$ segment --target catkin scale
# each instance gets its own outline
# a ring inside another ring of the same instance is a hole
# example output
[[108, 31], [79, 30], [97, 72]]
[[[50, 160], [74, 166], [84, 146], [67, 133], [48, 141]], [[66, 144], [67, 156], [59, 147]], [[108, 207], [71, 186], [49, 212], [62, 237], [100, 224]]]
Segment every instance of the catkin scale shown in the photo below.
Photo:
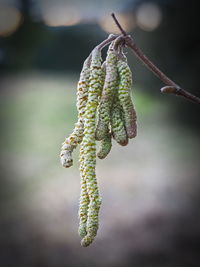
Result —
[[125, 125], [128, 138], [134, 138], [137, 134], [136, 114], [131, 97], [132, 76], [131, 70], [130, 69], [127, 63], [127, 62], [125, 55], [123, 59], [120, 57], [117, 63], [117, 67], [119, 75], [119, 79], [120, 79], [118, 92], [119, 98], [120, 103], [123, 109], [124, 115]]
[[84, 153], [84, 163], [83, 174], [85, 178], [87, 186], [87, 191], [89, 200], [86, 229], [87, 235], [82, 239], [81, 244], [83, 246], [87, 246], [91, 244], [95, 237], [97, 233], [98, 227], [98, 215], [100, 207], [101, 201], [99, 194], [96, 175], [95, 171], [96, 161], [96, 147], [95, 134], [96, 112], [98, 104], [98, 99], [101, 92], [102, 81], [101, 80], [102, 75], [101, 60], [101, 52], [97, 49], [93, 49], [92, 56], [90, 72], [89, 86], [88, 99], [85, 111], [84, 122], [84, 135], [82, 140]]
[[76, 123], [73, 131], [68, 138], [66, 138], [62, 145], [60, 156], [61, 164], [65, 167], [67, 168], [73, 165], [72, 153], [73, 151], [77, 146], [77, 145], [81, 143], [83, 137], [84, 125], [83, 118], [87, 101], [88, 90], [90, 73], [90, 61], [88, 57], [84, 62], [83, 67], [80, 76], [80, 78], [77, 87], [77, 102], [78, 118], [78, 122]]
[[[108, 50], [108, 54], [106, 60], [106, 73], [104, 85], [103, 89], [100, 103], [99, 108], [98, 120], [95, 137], [96, 135], [96, 140], [103, 140], [107, 135], [109, 131], [109, 127], [111, 111], [112, 104], [113, 102], [114, 92], [116, 88], [117, 82], [117, 69], [116, 65], [117, 61], [117, 55], [116, 51], [114, 51], [110, 48]], [[112, 47], [112, 43], [111, 45], [110, 47]]]

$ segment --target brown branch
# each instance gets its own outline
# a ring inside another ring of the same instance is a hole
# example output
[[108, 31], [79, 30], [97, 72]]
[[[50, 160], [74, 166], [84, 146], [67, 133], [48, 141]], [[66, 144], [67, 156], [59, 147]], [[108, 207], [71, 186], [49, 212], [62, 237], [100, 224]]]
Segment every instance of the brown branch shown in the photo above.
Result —
[[116, 24], [124, 37], [126, 44], [140, 61], [155, 75], [162, 81], [167, 85], [167, 86], [161, 89], [162, 94], [163, 93], [169, 93], [181, 96], [188, 100], [190, 100], [196, 103], [200, 104], [200, 98], [194, 95], [183, 89], [179, 86], [162, 72], [159, 68], [154, 65], [150, 60], [143, 52], [141, 49], [136, 46], [136, 44], [133, 39], [130, 35], [127, 35], [126, 31], [123, 29], [116, 17], [114, 13], [111, 14]]
[[113, 18], [117, 26], [120, 30], [123, 35], [126, 36], [127, 36], [127, 35], [126, 31], [122, 28], [120, 24], [116, 18], [116, 17], [114, 13], [111, 14], [111, 15]]
[[[103, 41], [92, 50], [96, 49], [101, 50], [110, 43], [116, 39], [119, 35], [110, 34], [107, 39], [106, 39]], [[90, 65], [92, 57], [92, 52], [91, 52], [87, 59], [88, 64]]]
[[106, 39], [101, 43], [97, 46], [97, 49], [101, 50], [110, 43], [115, 40], [118, 36], [119, 35], [110, 34], [107, 39]]

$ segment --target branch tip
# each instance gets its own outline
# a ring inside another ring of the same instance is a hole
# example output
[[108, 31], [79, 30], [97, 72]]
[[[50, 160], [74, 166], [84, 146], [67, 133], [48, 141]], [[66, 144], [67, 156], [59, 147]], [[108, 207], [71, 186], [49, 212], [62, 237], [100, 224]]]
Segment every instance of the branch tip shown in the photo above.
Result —
[[124, 36], [127, 36], [127, 33], [126, 32], [122, 27], [116, 17], [114, 13], [111, 13], [111, 15], [115, 23], [121, 32]]
[[172, 86], [166, 86], [164, 87], [163, 87], [159, 90], [161, 90], [161, 93], [166, 93], [171, 94], [169, 93], [176, 94], [178, 92], [179, 88]]

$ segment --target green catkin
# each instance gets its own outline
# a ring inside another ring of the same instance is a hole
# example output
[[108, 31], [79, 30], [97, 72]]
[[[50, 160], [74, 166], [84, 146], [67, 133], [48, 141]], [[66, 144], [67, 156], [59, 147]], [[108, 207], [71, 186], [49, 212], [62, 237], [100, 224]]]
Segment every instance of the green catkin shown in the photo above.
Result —
[[79, 171], [80, 169], [81, 185], [81, 189], [79, 205], [79, 234], [82, 238], [87, 235], [86, 224], [87, 226], [87, 217], [89, 201], [89, 196], [87, 190], [86, 177], [85, 179], [84, 170], [85, 167], [84, 162], [84, 150], [83, 141], [80, 146], [80, 154], [79, 158], [80, 166]]
[[134, 138], [137, 134], [136, 114], [133, 103], [131, 97], [132, 76], [131, 70], [130, 69], [127, 63], [126, 57], [123, 54], [123, 59], [121, 56], [119, 59], [117, 63], [117, 67], [119, 75], [119, 79], [120, 79], [118, 92], [119, 98], [120, 103], [123, 109], [124, 115], [125, 125], [128, 138]]
[[107, 135], [109, 131], [109, 127], [111, 110], [113, 101], [114, 92], [116, 88], [117, 82], [117, 65], [116, 67], [117, 61], [117, 53], [112, 48], [113, 44], [111, 44], [108, 50], [108, 52], [106, 60], [106, 73], [104, 85], [100, 103], [99, 108], [98, 120], [95, 137], [96, 135], [96, 140], [103, 140]]
[[[81, 186], [81, 192], [79, 206], [79, 234], [82, 238], [86, 236], [87, 234], [87, 228], [86, 230], [88, 214], [89, 197], [87, 192], [87, 188], [86, 179], [84, 173], [84, 150], [83, 141], [80, 146], [80, 154], [79, 158], [80, 166]], [[101, 83], [101, 87], [100, 89], [102, 89], [104, 83], [105, 77], [105, 62], [104, 62], [101, 67], [102, 69]], [[100, 90], [98, 98], [99, 97], [100, 99], [101, 90]]]
[[78, 122], [76, 123], [73, 131], [68, 138], [66, 138], [62, 145], [60, 156], [61, 164], [65, 167], [67, 168], [73, 165], [72, 153], [73, 151], [77, 146], [77, 145], [81, 143], [83, 137], [84, 125], [83, 118], [87, 101], [88, 89], [89, 85], [90, 65], [89, 58], [87, 58], [84, 63], [83, 66], [80, 76], [80, 78], [77, 87], [77, 102], [78, 118]]
[[86, 229], [87, 235], [81, 240], [81, 245], [86, 247], [92, 243], [97, 233], [98, 227], [98, 215], [101, 203], [101, 197], [100, 199], [95, 170], [96, 164], [96, 152], [95, 129], [96, 115], [96, 111], [98, 104], [98, 100], [101, 90], [102, 82], [101, 53], [98, 49], [94, 49], [92, 53], [91, 67], [89, 89], [88, 100], [85, 111], [84, 122], [84, 134], [82, 144], [83, 144], [84, 158], [84, 166], [83, 173], [87, 186], [87, 191], [89, 198], [89, 202], [87, 218], [87, 225]]
[[[108, 132], [106, 136], [103, 140], [100, 141], [100, 145], [99, 150], [97, 154], [98, 158], [103, 159], [108, 155], [111, 149], [112, 145], [111, 134]], [[102, 79], [102, 86], [104, 85], [106, 70], [106, 61], [104, 61], [102, 65], [103, 74]], [[98, 109], [97, 118], [99, 115], [99, 107]]]
[[106, 137], [102, 140], [101, 141], [99, 150], [97, 154], [98, 158], [103, 159], [108, 155], [111, 149], [112, 145], [112, 138], [111, 133], [108, 133]]
[[112, 107], [111, 124], [112, 133], [113, 137], [116, 141], [118, 143], [123, 146], [126, 146], [128, 143], [128, 138], [125, 127], [124, 119], [123, 110], [120, 104], [118, 96], [118, 91], [115, 95], [114, 102]]

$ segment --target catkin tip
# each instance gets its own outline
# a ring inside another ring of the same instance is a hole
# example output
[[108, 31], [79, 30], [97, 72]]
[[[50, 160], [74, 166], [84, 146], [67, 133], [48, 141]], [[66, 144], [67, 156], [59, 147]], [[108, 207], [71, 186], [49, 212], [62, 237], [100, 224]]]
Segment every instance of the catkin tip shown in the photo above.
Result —
[[87, 235], [86, 226], [82, 226], [84, 227], [79, 227], [79, 228], [78, 232], [80, 237], [83, 238]]
[[108, 155], [101, 154], [103, 153], [98, 152], [97, 155], [99, 159], [103, 159]]
[[127, 134], [129, 139], [135, 138], [137, 135], [137, 126], [132, 127], [131, 129], [127, 129]]
[[118, 142], [121, 146], [126, 146], [128, 143], [128, 137], [126, 140]]
[[93, 242], [94, 238], [94, 237], [89, 236], [85, 236], [81, 241], [81, 246], [83, 247], [87, 247]]
[[72, 159], [67, 161], [66, 159], [62, 158], [61, 159], [61, 163], [64, 168], [68, 168], [72, 166], [73, 164], [73, 160]]

